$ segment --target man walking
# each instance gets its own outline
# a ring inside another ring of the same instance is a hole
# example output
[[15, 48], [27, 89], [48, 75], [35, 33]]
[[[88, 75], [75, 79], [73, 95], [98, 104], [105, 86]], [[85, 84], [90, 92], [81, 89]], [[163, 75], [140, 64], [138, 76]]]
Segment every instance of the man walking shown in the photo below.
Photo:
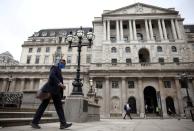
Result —
[[63, 92], [63, 88], [65, 88], [65, 86], [63, 84], [63, 79], [62, 75], [61, 70], [62, 69], [65, 67], [66, 61], [61, 59], [57, 66], [52, 66], [50, 71], [49, 78], [48, 82], [43, 86], [42, 91], [45, 92], [49, 92], [51, 94], [51, 98], [49, 98], [42, 101], [42, 102], [36, 112], [33, 119], [31, 124], [32, 128], [39, 129], [41, 128], [38, 124], [45, 110], [49, 103], [49, 102], [52, 97], [54, 105], [60, 121], [60, 129], [62, 129], [70, 127], [72, 124], [73, 123], [67, 124], [66, 121], [63, 108], [62, 106], [62, 102], [61, 101]]
[[127, 114], [128, 118], [129, 116], [131, 120], [132, 118], [130, 114], [131, 108], [129, 104], [130, 103], [128, 103], [124, 105], [124, 109], [126, 113], [125, 114], [123, 118], [124, 120]]

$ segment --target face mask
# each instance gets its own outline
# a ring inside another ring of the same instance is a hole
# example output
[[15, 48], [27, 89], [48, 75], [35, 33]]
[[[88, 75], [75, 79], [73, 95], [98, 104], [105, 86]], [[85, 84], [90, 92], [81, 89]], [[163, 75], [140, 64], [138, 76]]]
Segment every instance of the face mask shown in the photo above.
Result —
[[59, 68], [61, 69], [65, 68], [65, 64], [61, 63], [59, 63]]

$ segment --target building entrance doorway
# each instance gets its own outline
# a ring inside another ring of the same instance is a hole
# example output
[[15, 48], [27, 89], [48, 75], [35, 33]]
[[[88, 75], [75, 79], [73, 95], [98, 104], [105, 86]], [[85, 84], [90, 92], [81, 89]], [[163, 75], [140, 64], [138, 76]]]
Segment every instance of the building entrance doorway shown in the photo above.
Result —
[[169, 96], [169, 97], [166, 98], [166, 102], [167, 114], [169, 115], [176, 114], [174, 104], [173, 98]]
[[156, 113], [156, 107], [158, 106], [156, 94], [156, 91], [153, 87], [149, 86], [145, 88], [144, 91], [144, 97], [145, 109], [145, 113], [147, 113], [151, 114]]
[[134, 97], [130, 97], [129, 99], [128, 97], [128, 102], [131, 108], [131, 113], [137, 113], [136, 105], [136, 101]]

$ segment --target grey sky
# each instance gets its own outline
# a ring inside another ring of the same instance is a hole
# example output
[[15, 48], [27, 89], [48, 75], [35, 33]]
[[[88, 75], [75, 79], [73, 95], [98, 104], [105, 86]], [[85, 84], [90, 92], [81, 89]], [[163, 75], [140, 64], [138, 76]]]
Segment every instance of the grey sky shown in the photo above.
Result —
[[92, 20], [96, 17], [101, 16], [103, 10], [112, 10], [126, 6], [127, 6], [136, 2], [140, 2], [166, 8], [174, 7], [178, 11], [180, 11], [182, 18], [185, 18], [184, 24], [194, 24], [194, 19], [193, 15], [194, 11], [194, 0], [0, 0], [0, 53], [8, 51], [13, 55], [15, 59], [20, 60], [21, 51], [22, 47], [21, 46], [25, 40], [35, 32], [41, 30], [39, 29], [56, 28], [77, 27], [81, 26], [86, 27], [92, 27]]

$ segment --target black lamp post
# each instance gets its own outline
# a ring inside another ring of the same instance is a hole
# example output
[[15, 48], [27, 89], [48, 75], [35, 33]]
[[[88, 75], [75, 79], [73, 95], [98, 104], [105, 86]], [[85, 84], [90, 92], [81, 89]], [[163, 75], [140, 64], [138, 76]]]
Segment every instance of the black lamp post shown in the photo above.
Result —
[[[95, 37], [91, 29], [90, 31], [89, 31], [85, 37], [85, 35], [83, 29], [82, 31], [82, 27], [80, 27], [80, 28], [76, 33], [76, 35], [72, 35], [72, 32], [69, 32], [71, 33], [67, 36], [67, 40], [69, 43], [69, 48], [76, 47], [78, 48], [78, 59], [77, 68], [76, 77], [73, 82], [72, 84], [73, 86], [73, 90], [71, 94], [72, 95], [84, 95], [82, 89], [83, 84], [82, 83], [80, 77], [80, 65], [81, 57], [80, 53], [81, 55], [81, 50], [82, 46], [87, 46], [91, 47], [92, 41], [93, 41]], [[87, 39], [89, 43], [84, 43], [82, 42], [86, 39]]]
[[[193, 105], [189, 95], [188, 88], [188, 83], [190, 79], [191, 81], [192, 77], [189, 75], [191, 74], [185, 73], [181, 73], [183, 74], [179, 74], [179, 75], [181, 82], [183, 82], [185, 86], [187, 95], [187, 108], [191, 108], [193, 107]], [[191, 109], [190, 109], [190, 113], [192, 120], [193, 121], [194, 121], [194, 117]]]

